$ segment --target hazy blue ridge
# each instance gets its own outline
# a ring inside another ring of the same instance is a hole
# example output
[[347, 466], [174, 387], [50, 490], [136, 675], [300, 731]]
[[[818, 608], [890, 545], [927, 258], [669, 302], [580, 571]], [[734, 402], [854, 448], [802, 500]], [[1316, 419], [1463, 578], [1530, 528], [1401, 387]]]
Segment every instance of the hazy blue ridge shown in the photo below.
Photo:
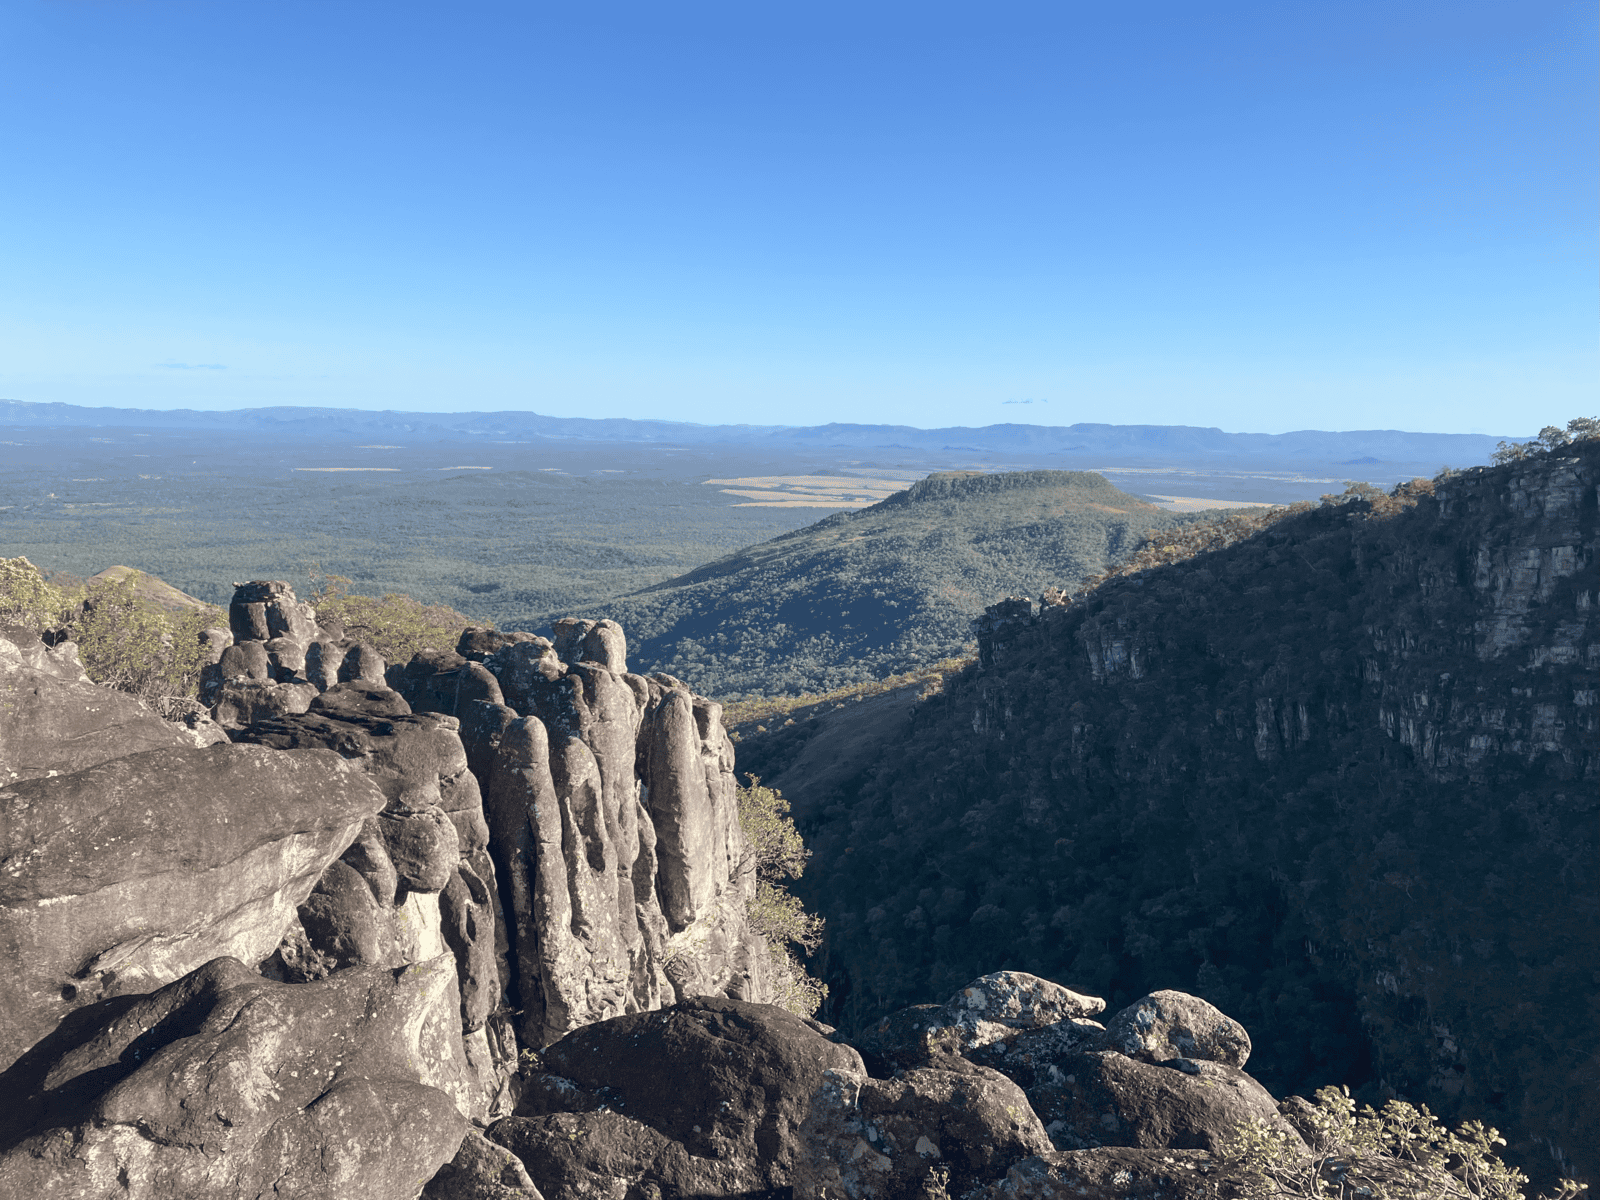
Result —
[[927, 429], [896, 425], [832, 424], [810, 427], [699, 424], [672, 421], [553, 417], [531, 412], [404, 412], [285, 406], [221, 411], [99, 408], [0, 399], [0, 425], [231, 430], [402, 435], [424, 432], [459, 440], [554, 439], [651, 443], [770, 445], [776, 448], [902, 449], [923, 452], [994, 452], [1063, 455], [1112, 455], [1184, 460], [1277, 459], [1330, 464], [1372, 462], [1432, 462], [1465, 465], [1486, 461], [1500, 439], [1489, 435], [1372, 430], [1335, 432], [1308, 430], [1279, 434], [1233, 433], [1206, 427], [1082, 423], [1066, 426], [1013, 424]]

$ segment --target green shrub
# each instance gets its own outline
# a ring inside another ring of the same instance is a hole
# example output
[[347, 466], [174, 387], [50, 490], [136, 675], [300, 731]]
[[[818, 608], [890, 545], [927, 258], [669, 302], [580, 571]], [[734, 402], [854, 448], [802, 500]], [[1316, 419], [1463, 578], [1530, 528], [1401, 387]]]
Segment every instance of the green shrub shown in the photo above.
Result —
[[[1505, 1144], [1498, 1131], [1477, 1121], [1466, 1121], [1452, 1133], [1426, 1108], [1392, 1098], [1379, 1112], [1367, 1105], [1358, 1111], [1346, 1088], [1325, 1087], [1316, 1092], [1316, 1103], [1304, 1112], [1311, 1154], [1305, 1154], [1289, 1135], [1259, 1119], [1241, 1124], [1230, 1142], [1219, 1153], [1220, 1165], [1232, 1176], [1243, 1181], [1246, 1200], [1520, 1200], [1528, 1177], [1499, 1160], [1493, 1149]], [[1587, 1187], [1564, 1179], [1553, 1200], [1574, 1200]]]
[[463, 630], [471, 625], [484, 625], [445, 605], [426, 605], [404, 593], [389, 593], [377, 598], [350, 593], [351, 579], [324, 573], [314, 566], [308, 570], [315, 588], [309, 599], [322, 622], [335, 619], [343, 624], [346, 635], [371, 644], [388, 663], [407, 663], [419, 650], [453, 651]]
[[24, 556], [10, 559], [0, 558], [0, 625], [20, 626], [36, 631], [52, 628], [65, 623], [73, 601], [68, 594], [50, 584], [39, 569]]
[[739, 817], [755, 856], [757, 887], [746, 912], [751, 927], [767, 941], [776, 993], [774, 1002], [798, 1015], [811, 1017], [827, 994], [827, 986], [807, 973], [795, 949], [810, 953], [820, 946], [824, 924], [823, 918], [805, 912], [800, 900], [789, 892], [781, 880], [800, 877], [809, 854], [789, 814], [789, 804], [777, 790], [761, 786], [758, 778], [750, 775], [748, 786], [738, 788]]
[[226, 624], [226, 617], [216, 608], [170, 612], [137, 597], [135, 589], [140, 574], [134, 571], [120, 581], [110, 580], [90, 584], [67, 627], [87, 674], [97, 683], [150, 699], [166, 696], [191, 697], [197, 695], [200, 672], [209, 660], [199, 635], [207, 628]]

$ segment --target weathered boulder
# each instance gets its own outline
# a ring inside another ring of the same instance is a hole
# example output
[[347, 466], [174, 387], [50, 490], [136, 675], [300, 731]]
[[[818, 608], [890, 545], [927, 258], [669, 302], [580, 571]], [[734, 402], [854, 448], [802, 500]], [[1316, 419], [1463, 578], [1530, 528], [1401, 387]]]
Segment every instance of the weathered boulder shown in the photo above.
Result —
[[380, 791], [361, 771], [326, 751], [281, 753], [254, 746], [219, 745], [207, 748], [168, 748], [129, 755], [66, 775], [7, 784], [0, 838], [0, 955], [10, 966], [0, 977], [0, 1066], [11, 1062], [76, 1008], [108, 996], [160, 987], [222, 954], [256, 963], [271, 953], [319, 877], [385, 801]]
[[47, 636], [27, 626], [0, 625], [0, 656], [0, 671], [9, 671], [21, 666], [64, 681], [86, 683], [90, 681], [79, 658], [77, 644], [53, 634]]
[[962, 1072], [921, 1067], [884, 1081], [843, 1070], [828, 1070], [813, 1100], [801, 1134], [804, 1150], [793, 1176], [795, 1200], [847, 1197], [851, 1200], [914, 1200], [941, 1193], [958, 1196], [997, 1178], [1018, 1160], [1050, 1150], [1050, 1139], [1018, 1086], [998, 1072], [977, 1068]]
[[1158, 1063], [1177, 1058], [1214, 1061], [1242, 1069], [1251, 1053], [1251, 1040], [1243, 1026], [1201, 998], [1178, 991], [1160, 990], [1147, 995], [1117, 1013], [1107, 1024], [1107, 1043], [1121, 1053], [1147, 1062]]
[[[972, 1055], [989, 1045], [1012, 1044], [1027, 1031], [1056, 1027], [1057, 1033], [1031, 1042], [1035, 1054], [1060, 1041], [1081, 1049], [1105, 1030], [1089, 1018], [1105, 1009], [1104, 999], [1078, 993], [1046, 979], [1023, 972], [1001, 971], [981, 976], [958, 991], [944, 1005], [916, 1005], [887, 1015], [854, 1039], [876, 1074], [891, 1074], [896, 1070], [942, 1062], [951, 1055]], [[1002, 1067], [1001, 1062], [984, 1060], [988, 1065]]]
[[628, 1200], [735, 1197], [747, 1198], [772, 1194], [748, 1162], [692, 1154], [683, 1144], [620, 1112], [599, 1111], [525, 1118], [512, 1116], [494, 1124], [487, 1138], [516, 1154], [541, 1194], [573, 1200]]
[[313, 984], [285, 985], [265, 980], [235, 959], [222, 958], [149, 995], [120, 998], [81, 1013], [4, 1076], [10, 1094], [28, 1099], [18, 1111], [33, 1121], [0, 1155], [0, 1194], [211, 1200], [215, 1197], [333, 1196], [385, 1200], [411, 1195], [456, 1153], [469, 1124], [458, 1112], [469, 1093], [458, 1028], [453, 966], [447, 958], [394, 970], [358, 967]]
[[444, 1165], [422, 1191], [421, 1200], [544, 1200], [520, 1159], [505, 1147], [490, 1141], [477, 1129], [468, 1132], [452, 1160]]
[[[548, 1048], [543, 1055], [546, 1070], [573, 1083], [580, 1094], [603, 1092], [608, 1107], [682, 1146], [687, 1155], [737, 1166], [746, 1187], [773, 1188], [788, 1185], [799, 1151], [799, 1132], [826, 1069], [863, 1073], [857, 1052], [828, 1040], [815, 1024], [775, 1006], [705, 996], [653, 1012], [634, 1013], [580, 1028]], [[540, 1187], [550, 1191], [530, 1160], [529, 1167]]]
[[1275, 1099], [1256, 1081], [1238, 1068], [1207, 1060], [1176, 1059], [1159, 1066], [1127, 1057], [1112, 1050], [1066, 1055], [1039, 1071], [1025, 1093], [1056, 1146], [1062, 1149], [1088, 1149], [1104, 1146], [1130, 1146], [1151, 1149], [1219, 1149], [1243, 1121], [1260, 1120], [1286, 1135], [1295, 1147], [1302, 1144], [1298, 1133], [1279, 1113]]
[[318, 694], [314, 686], [306, 682], [279, 682], [242, 679], [227, 679], [214, 690], [211, 709], [213, 720], [225, 730], [236, 730], [262, 720], [305, 712]]
[[46, 647], [37, 635], [23, 630], [10, 630], [0, 638], [0, 784], [75, 772], [121, 756], [161, 748], [194, 744], [137, 697], [94, 685], [83, 673], [72, 642]]
[[518, 631], [501, 631], [490, 628], [468, 627], [460, 636], [455, 651], [458, 656], [479, 663], [506, 646], [519, 642], [536, 640], [534, 634]]
[[221, 681], [242, 680], [265, 682], [273, 679], [272, 664], [264, 641], [245, 641], [228, 645], [221, 652], [217, 660], [215, 676]]

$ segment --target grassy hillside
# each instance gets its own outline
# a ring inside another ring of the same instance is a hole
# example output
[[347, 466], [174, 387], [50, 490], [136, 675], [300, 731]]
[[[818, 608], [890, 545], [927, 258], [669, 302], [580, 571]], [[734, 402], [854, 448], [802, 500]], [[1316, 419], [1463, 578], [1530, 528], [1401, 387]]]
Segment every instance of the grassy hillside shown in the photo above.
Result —
[[970, 622], [987, 605], [1011, 593], [1036, 595], [1048, 587], [1069, 587], [1132, 554], [1145, 532], [1190, 521], [1160, 509], [1087, 472], [1033, 471], [988, 475], [960, 472], [935, 474], [867, 509], [831, 516], [816, 524], [743, 550], [671, 580], [578, 615], [610, 617], [624, 624], [635, 670], [668, 670], [707, 694], [726, 699], [821, 692], [898, 673], [959, 653], [971, 637]]

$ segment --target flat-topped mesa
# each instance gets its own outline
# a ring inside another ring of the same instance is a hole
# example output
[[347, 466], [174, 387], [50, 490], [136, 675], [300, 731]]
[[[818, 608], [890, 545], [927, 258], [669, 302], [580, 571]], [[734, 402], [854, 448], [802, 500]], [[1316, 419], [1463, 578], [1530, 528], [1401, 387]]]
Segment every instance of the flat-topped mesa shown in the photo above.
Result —
[[[229, 609], [229, 634], [208, 630], [207, 644], [218, 657], [201, 673], [201, 699], [211, 708], [214, 720], [224, 728], [237, 729], [265, 717], [305, 712], [318, 694], [345, 682], [382, 684], [386, 665], [376, 649], [367, 643], [347, 636], [339, 621], [319, 624], [314, 607], [298, 599], [289, 583], [277, 580], [258, 580], [236, 585]], [[232, 644], [222, 644], [230, 635]]]
[[458, 717], [469, 762], [482, 787], [513, 954], [523, 1041], [542, 1046], [589, 1022], [707, 995], [768, 1002], [772, 997], [766, 944], [749, 927], [745, 910], [754, 893], [753, 855], [739, 823], [732, 746], [721, 724], [721, 708], [668, 675], [642, 676], [626, 671], [626, 635], [616, 622], [567, 619], [555, 624], [555, 639], [467, 630], [454, 654], [419, 655], [388, 678], [416, 709]]

